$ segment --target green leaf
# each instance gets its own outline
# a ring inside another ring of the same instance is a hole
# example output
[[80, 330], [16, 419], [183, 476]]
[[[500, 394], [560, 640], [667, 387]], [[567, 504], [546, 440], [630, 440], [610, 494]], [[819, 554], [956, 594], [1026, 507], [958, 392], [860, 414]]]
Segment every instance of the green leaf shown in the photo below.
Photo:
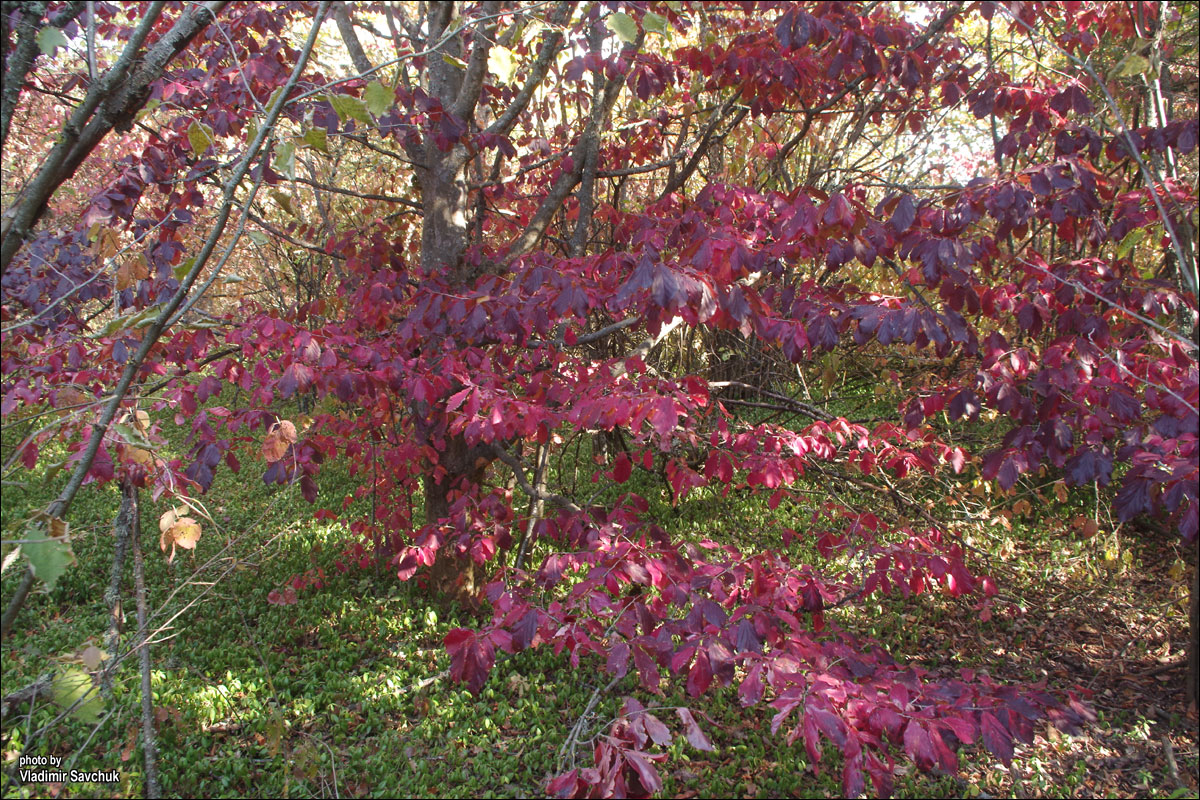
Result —
[[[93, 334], [91, 338], [103, 338], [114, 334], [121, 330], [145, 327], [153, 323], [161, 309], [157, 304], [137, 312], [115, 317], [106, 324], [97, 334]], [[177, 278], [181, 279], [181, 268], [184, 275], [188, 269], [183, 269], [183, 264], [175, 269]], [[193, 259], [186, 262], [189, 270]]]
[[517, 64], [512, 51], [506, 47], [496, 45], [489, 51], [488, 64], [489, 71], [497, 77], [498, 81], [504, 84], [511, 83], [516, 71]]
[[198, 329], [209, 330], [224, 329], [224, 323], [218, 321], [201, 319], [196, 321], [188, 323], [182, 326], [185, 329], [189, 330]]
[[1151, 70], [1151, 64], [1149, 60], [1135, 52], [1132, 52], [1125, 56], [1118, 64], [1111, 73], [1112, 77], [1121, 77], [1134, 76], [1147, 73]]
[[145, 449], [152, 449], [153, 445], [147, 441], [133, 426], [122, 423], [113, 423], [112, 428], [126, 442], [132, 445]]
[[85, 671], [73, 666], [64, 666], [52, 681], [51, 692], [55, 704], [64, 709], [69, 708], [82, 699], [81, 703], [72, 712], [72, 716], [81, 721], [91, 724], [98, 723], [104, 710], [104, 702], [95, 688], [91, 678]]
[[380, 81], [376, 80], [366, 86], [364, 96], [367, 108], [371, 114], [378, 116], [382, 114], [395, 103], [394, 93]]
[[324, 153], [328, 153], [327, 142], [327, 132], [324, 128], [314, 127], [306, 131], [300, 141], [309, 146]]
[[177, 280], [182, 281], [194, 266], [195, 257], [184, 260], [173, 270], [174, 275]]
[[43, 480], [46, 485], [52, 485], [53, 480], [64, 470], [67, 465], [67, 461], [64, 460], [50, 466], [46, 470], [43, 476]]
[[467, 67], [467, 63], [460, 58], [445, 53], [441, 55], [444, 62], [452, 66], [465, 70]]
[[647, 12], [644, 16], [642, 22], [644, 30], [665, 35], [667, 28], [667, 19], [661, 15], [651, 12]]
[[23, 552], [33, 570], [35, 576], [44, 583], [47, 590], [52, 590], [61, 576], [68, 567], [76, 563], [69, 539], [66, 523], [57, 519], [42, 520], [31, 523], [26, 529], [25, 542], [22, 547]]
[[1146, 230], [1142, 228], [1131, 230], [1122, 240], [1117, 247], [1117, 258], [1124, 258], [1145, 238]]
[[626, 43], [631, 43], [636, 39], [638, 30], [636, 22], [628, 15], [623, 12], [617, 12], [610, 15], [606, 18], [606, 24], [617, 36], [622, 41]]
[[278, 172], [293, 180], [295, 177], [295, 154], [296, 148], [294, 142], [278, 142], [275, 147], [273, 168]]
[[42, 54], [49, 55], [53, 55], [56, 49], [67, 45], [67, 39], [62, 30], [52, 26], [48, 26], [43, 28], [37, 33], [36, 40], [38, 47]]
[[137, 113], [136, 118], [139, 121], [150, 115], [162, 102], [156, 98], [151, 98], [146, 103], [142, 109]]
[[282, 93], [285, 87], [281, 86], [274, 91], [265, 105], [264, 109], [268, 114], [277, 102], [282, 98]]
[[201, 155], [207, 151], [214, 141], [214, 136], [212, 128], [205, 124], [198, 122], [193, 122], [189, 127], [187, 133], [188, 141], [191, 148], [196, 155]]
[[288, 214], [299, 219], [299, 218], [293, 206], [291, 196], [283, 193], [278, 190], [271, 190], [270, 195]]
[[353, 119], [369, 125], [371, 121], [367, 106], [361, 99], [347, 95], [332, 95], [328, 97], [330, 103], [341, 120]]

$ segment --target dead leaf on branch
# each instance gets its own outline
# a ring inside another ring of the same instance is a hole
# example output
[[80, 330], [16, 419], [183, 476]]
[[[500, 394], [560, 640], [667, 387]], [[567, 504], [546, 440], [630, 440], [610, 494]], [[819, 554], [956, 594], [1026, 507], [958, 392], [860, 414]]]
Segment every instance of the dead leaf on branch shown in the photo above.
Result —
[[273, 425], [262, 445], [262, 454], [267, 463], [274, 463], [283, 458], [289, 446], [297, 441], [297, 431], [295, 426], [291, 421], [281, 420]]
[[65, 386], [57, 391], [53, 399], [54, 408], [62, 410], [86, 405], [92, 402], [95, 398], [72, 386]]
[[173, 560], [176, 546], [193, 551], [201, 535], [201, 529], [197, 521], [190, 517], [180, 516], [185, 509], [173, 508], [162, 515], [159, 522], [160, 532], [160, 548], [164, 553], [169, 548], [168, 564]]
[[122, 445], [120, 451], [122, 460], [136, 464], [148, 470], [152, 470], [155, 465], [155, 460], [153, 456], [149, 451], [130, 445]]
[[127, 260], [118, 268], [116, 276], [118, 290], [123, 290], [135, 285], [140, 281], [149, 278], [149, 266], [145, 255], [140, 253]]

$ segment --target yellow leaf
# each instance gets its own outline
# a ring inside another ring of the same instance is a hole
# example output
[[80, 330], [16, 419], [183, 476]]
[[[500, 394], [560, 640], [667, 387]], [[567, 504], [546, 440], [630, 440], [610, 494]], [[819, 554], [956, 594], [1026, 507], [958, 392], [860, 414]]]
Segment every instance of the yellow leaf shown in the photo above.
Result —
[[93, 400], [91, 396], [71, 386], [67, 386], [57, 391], [54, 398], [54, 402], [55, 408], [59, 409], [87, 404]]
[[129, 445], [125, 445], [122, 449], [122, 454], [126, 460], [143, 467], [148, 470], [154, 468], [154, 458], [149, 452], [143, 449]]
[[513, 52], [509, 49], [500, 45], [496, 45], [489, 50], [488, 65], [489, 71], [496, 76], [500, 83], [507, 84], [511, 82], [515, 74], [516, 68], [516, 63]]
[[148, 263], [144, 254], [140, 253], [125, 261], [117, 270], [117, 289], [122, 290], [134, 285], [139, 281], [149, 277]]
[[204, 123], [194, 122], [189, 127], [187, 133], [188, 142], [191, 148], [196, 155], [201, 155], [207, 151], [214, 141], [213, 129]]
[[194, 518], [183, 517], [170, 530], [175, 545], [192, 551], [201, 535], [201, 528]]
[[264, 459], [269, 463], [273, 463], [282, 459], [287, 450], [287, 443], [283, 441], [282, 437], [276, 430], [268, 434], [262, 445], [262, 454]]
[[294, 208], [291, 196], [277, 190], [271, 190], [270, 195], [288, 214], [294, 217], [299, 218]]
[[51, 538], [63, 540], [68, 540], [69, 524], [63, 519], [55, 517], [50, 517], [49, 528]]
[[273, 463], [283, 458], [287, 451], [289, 445], [294, 444], [297, 440], [297, 431], [293, 422], [286, 420], [282, 420], [273, 425], [262, 445], [262, 453], [265, 460], [269, 463]]

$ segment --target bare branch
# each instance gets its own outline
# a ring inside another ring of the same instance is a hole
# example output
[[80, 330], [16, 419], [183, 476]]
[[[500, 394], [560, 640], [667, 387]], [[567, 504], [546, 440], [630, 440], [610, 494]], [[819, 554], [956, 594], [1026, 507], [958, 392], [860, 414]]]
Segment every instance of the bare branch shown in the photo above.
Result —
[[475, 29], [473, 36], [472, 52], [458, 94], [450, 108], [452, 114], [462, 120], [468, 120], [473, 114], [482, 90], [483, 80], [487, 73], [487, 62], [494, 38], [497, 22], [496, 16], [502, 5], [496, 0], [489, 0], [483, 4], [484, 17], [491, 17], [487, 23]]
[[64, 127], [61, 137], [13, 206], [5, 212], [3, 236], [0, 246], [0, 273], [6, 270], [36, 223], [45, 212], [50, 198], [62, 183], [69, 179], [108, 133], [114, 129], [122, 130], [129, 126], [148, 98], [151, 84], [161, 76], [166, 66], [193, 41], [227, 4], [229, 0], [212, 0], [201, 6], [189, 7], [149, 50], [139, 55], [142, 45], [166, 3], [152, 3], [115, 65], [90, 87], [81, 105], [77, 107]]
[[[572, 151], [573, 169], [560, 175], [525, 229], [509, 247], [508, 256], [510, 260], [517, 258], [533, 249], [542, 238], [550, 222], [574, 187], [579, 183], [586, 165], [588, 149], [597, 145], [603, 123], [607, 120], [625, 79], [624, 74], [618, 74], [608, 79], [602, 90], [594, 93], [592, 111], [582, 135]], [[644, 31], [639, 31], [637, 38], [623, 48], [622, 55], [630, 57], [639, 50], [644, 40]]]
[[366, 73], [372, 71], [372, 66], [364, 51], [350, 18], [348, 9], [350, 4], [338, 3], [334, 8], [333, 14], [340, 34], [350, 56], [355, 69], [362, 73]]

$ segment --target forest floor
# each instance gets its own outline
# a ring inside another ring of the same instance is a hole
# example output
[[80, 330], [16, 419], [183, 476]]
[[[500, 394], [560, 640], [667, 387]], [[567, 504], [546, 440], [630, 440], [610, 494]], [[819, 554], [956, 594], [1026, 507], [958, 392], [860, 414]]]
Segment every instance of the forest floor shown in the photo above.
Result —
[[[369, 566], [345, 565], [347, 534], [340, 525], [316, 521], [295, 488], [269, 489], [255, 478], [224, 475], [205, 499], [211, 518], [195, 552], [167, 561], [147, 535], [147, 576], [151, 605], [168, 625], [152, 650], [161, 785], [168, 796], [349, 797], [378, 796], [539, 796], [561, 762], [559, 749], [603, 678], [601, 665], [584, 663], [578, 669], [544, 649], [501, 658], [479, 698], [450, 683], [442, 638], [447, 630], [476, 620]], [[1172, 534], [1081, 524], [1083, 499], [1074, 503], [1024, 504], [1024, 513], [1000, 513], [971, 536], [977, 568], [994, 576], [1002, 589], [990, 620], [982, 621], [970, 602], [930, 595], [837, 611], [834, 623], [882, 642], [896, 658], [932, 669], [984, 668], [1001, 683], [1042, 682], [1059, 697], [1071, 689], [1084, 695], [1098, 719], [1075, 737], [1042, 726], [1032, 745], [1019, 745], [1013, 768], [1007, 770], [979, 747], [965, 748], [958, 775], [935, 775], [901, 769], [895, 794], [908, 797], [1197, 797], [1197, 714], [1184, 700], [1187, 587], [1194, 555]], [[140, 711], [136, 658], [117, 669], [113, 695], [85, 713], [66, 716], [45, 696], [4, 715], [2, 796], [6, 797], [143, 796], [145, 778], [138, 723]], [[829, 751], [815, 770], [800, 744], [767, 733], [772, 708], [741, 708], [733, 687], [715, 691], [701, 703], [678, 693], [656, 698], [640, 693], [632, 676], [599, 701], [585, 728], [592, 735], [602, 730], [628, 694], [664, 709], [686, 704], [706, 711], [715, 752], [703, 754], [677, 742], [664, 765], [664, 796], [835, 797], [841, 794], [837, 756]], [[0, 655], [6, 695], [52, 670], [84, 669], [90, 646], [103, 646], [108, 614], [103, 599], [112, 557], [112, 523], [119, 497], [111, 488], [85, 490], [74, 511], [73, 534], [78, 562], [51, 593], [33, 595]], [[119, 769], [120, 784], [21, 784], [15, 779], [19, 756], [55, 756], [74, 769]], [[53, 482], [35, 474], [3, 491], [2, 520], [7, 538], [49, 498]], [[703, 499], [674, 508], [656, 498], [665, 525], [711, 531], [717, 524]], [[323, 476], [320, 505], [338, 510], [356, 481], [329, 468]], [[294, 606], [267, 600], [296, 576], [321, 569], [324, 585], [302, 589]], [[737, 529], [752, 532], [768, 514], [763, 502], [747, 499]], [[143, 506], [143, 529], [154, 532], [161, 507]], [[2, 578], [6, 599], [20, 574], [12, 568]], [[656, 477], [642, 476], [646, 495], [660, 495]], [[132, 608], [132, 581], [122, 586], [127, 610]], [[125, 638], [135, 633], [131, 609]]]
[[[1185, 695], [1187, 623], [1186, 584], [1190, 574], [1176, 539], [1151, 532], [1125, 544], [1115, 559], [1112, 544], [1054, 550], [1054, 542], [1017, 539], [1008, 564], [1011, 573], [999, 582], [1011, 592], [1019, 587], [1019, 597], [1010, 597], [1006, 619], [995, 625], [980, 625], [976, 619], [948, 615], [921, 625], [922, 652], [912, 652], [911, 657], [932, 664], [969, 648], [984, 654], [992, 678], [1010, 684], [1043, 680], [1051, 687], [1079, 687], [1087, 692], [1087, 704], [1098, 713], [1098, 722], [1069, 738], [1047, 725], [1032, 746], [1019, 746], [1012, 770], [1003, 771], [985, 763], [964, 771], [963, 778], [971, 785], [989, 787], [990, 795], [1020, 797], [1061, 796], [1067, 786], [1076, 797], [1195, 797], [1197, 793], [1197, 714]], [[1020, 574], [1031, 565], [1043, 565], [1040, 575]], [[1095, 572], [1086, 568], [1089, 561], [1100, 567]]]

